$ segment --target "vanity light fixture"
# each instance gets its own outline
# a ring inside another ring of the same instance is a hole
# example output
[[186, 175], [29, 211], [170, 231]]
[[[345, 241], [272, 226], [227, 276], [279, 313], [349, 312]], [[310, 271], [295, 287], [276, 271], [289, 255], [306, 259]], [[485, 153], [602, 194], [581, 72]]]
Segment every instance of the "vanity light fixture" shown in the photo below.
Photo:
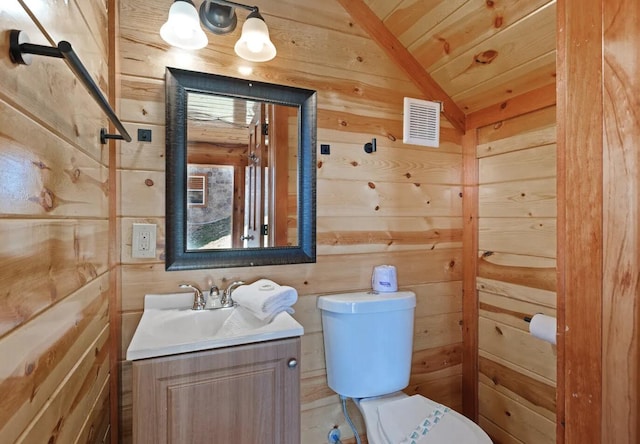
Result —
[[[198, 22], [198, 18], [207, 30], [219, 35], [231, 32], [236, 28], [237, 22], [236, 7], [250, 11], [242, 28], [242, 35], [234, 47], [236, 54], [245, 60], [253, 62], [264, 62], [273, 59], [276, 54], [276, 49], [270, 39], [267, 26], [257, 6], [249, 6], [226, 0], [204, 0], [198, 12], [191, 0], [175, 0], [170, 10], [167, 22], [162, 26], [160, 34], [165, 41], [173, 46], [185, 49], [200, 49], [207, 45], [207, 38]], [[174, 20], [174, 10], [176, 15]]]
[[160, 33], [162, 39], [171, 45], [179, 48], [189, 50], [200, 49], [206, 46], [208, 42], [207, 36], [200, 26], [199, 21], [198, 13], [192, 1], [190, 0], [175, 0], [169, 11], [168, 21], [161, 26]]

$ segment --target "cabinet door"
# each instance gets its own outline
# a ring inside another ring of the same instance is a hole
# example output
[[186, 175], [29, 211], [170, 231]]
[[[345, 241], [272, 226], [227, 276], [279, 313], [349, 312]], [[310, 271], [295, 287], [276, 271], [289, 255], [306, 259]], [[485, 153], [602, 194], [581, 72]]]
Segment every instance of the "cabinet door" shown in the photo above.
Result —
[[283, 340], [137, 361], [133, 362], [133, 388], [134, 442], [138, 444], [146, 443], [161, 444], [300, 444], [300, 413], [299, 366], [289, 367], [290, 359], [299, 360], [300, 348], [300, 338]]

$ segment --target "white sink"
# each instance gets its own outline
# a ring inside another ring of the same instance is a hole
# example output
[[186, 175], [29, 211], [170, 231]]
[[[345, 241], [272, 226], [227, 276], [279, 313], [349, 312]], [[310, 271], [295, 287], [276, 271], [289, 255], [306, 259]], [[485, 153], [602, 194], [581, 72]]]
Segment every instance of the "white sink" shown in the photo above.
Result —
[[231, 346], [291, 337], [300, 336], [304, 333], [303, 327], [288, 313], [281, 312], [269, 323], [261, 321], [242, 308], [228, 308], [196, 311], [191, 309], [193, 302], [193, 293], [176, 293], [174, 294], [149, 294], [145, 296], [144, 311], [127, 351], [126, 359], [134, 360]]

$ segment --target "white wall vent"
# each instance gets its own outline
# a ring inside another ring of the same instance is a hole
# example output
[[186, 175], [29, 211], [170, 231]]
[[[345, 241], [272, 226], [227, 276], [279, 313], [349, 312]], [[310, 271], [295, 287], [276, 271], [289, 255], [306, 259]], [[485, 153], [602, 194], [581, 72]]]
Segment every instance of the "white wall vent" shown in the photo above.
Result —
[[440, 120], [441, 104], [437, 102], [428, 101], [404, 97], [404, 106], [403, 143], [434, 147], [439, 147]]

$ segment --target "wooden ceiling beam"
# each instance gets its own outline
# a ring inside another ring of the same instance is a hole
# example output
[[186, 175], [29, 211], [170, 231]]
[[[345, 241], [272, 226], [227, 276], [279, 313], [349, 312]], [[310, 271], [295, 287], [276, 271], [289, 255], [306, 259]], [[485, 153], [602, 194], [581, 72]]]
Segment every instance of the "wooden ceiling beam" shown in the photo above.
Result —
[[479, 128], [483, 126], [506, 120], [513, 117], [524, 114], [556, 104], [556, 84], [554, 83], [508, 99], [502, 102], [477, 111], [467, 115], [466, 122], [466, 129], [470, 130]]
[[466, 118], [463, 112], [450, 97], [420, 64], [366, 4], [363, 0], [337, 0], [350, 15], [354, 21], [366, 31], [373, 40], [377, 42], [392, 60], [406, 73], [409, 78], [429, 100], [440, 101], [444, 104], [443, 114], [457, 130], [464, 134], [466, 127]]

